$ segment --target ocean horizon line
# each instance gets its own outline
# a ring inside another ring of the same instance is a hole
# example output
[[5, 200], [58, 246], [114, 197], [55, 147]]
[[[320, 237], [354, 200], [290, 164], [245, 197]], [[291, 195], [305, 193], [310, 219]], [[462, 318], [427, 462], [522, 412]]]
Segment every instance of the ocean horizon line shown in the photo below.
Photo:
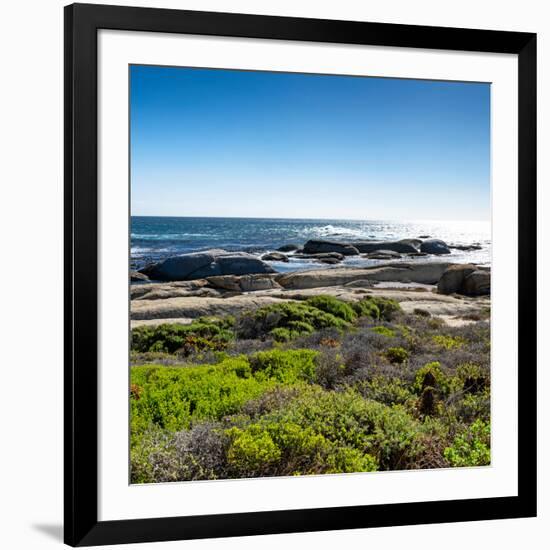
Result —
[[255, 216], [216, 216], [200, 215], [188, 216], [176, 215], [130, 214], [130, 218], [149, 218], [194, 219], [223, 219], [246, 220], [264, 220], [287, 221], [302, 221], [331, 222], [338, 221], [364, 223], [458, 223], [492, 223], [492, 220], [466, 219], [461, 220], [435, 219], [415, 219], [367, 218], [363, 219], [349, 218], [318, 218], [296, 217], [277, 217]]

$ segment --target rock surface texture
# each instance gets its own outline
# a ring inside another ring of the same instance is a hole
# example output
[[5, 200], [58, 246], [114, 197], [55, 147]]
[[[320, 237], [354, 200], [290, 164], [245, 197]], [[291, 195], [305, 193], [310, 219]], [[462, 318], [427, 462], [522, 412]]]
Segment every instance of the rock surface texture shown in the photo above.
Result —
[[203, 252], [193, 253], [170, 257], [160, 262], [145, 267], [139, 271], [153, 280], [164, 281], [181, 281], [206, 278], [212, 276], [258, 274], [276, 272], [273, 268], [255, 256], [242, 252], [229, 252], [222, 250], [211, 250]]
[[439, 281], [437, 287], [439, 293], [446, 294], [451, 294], [455, 293], [462, 294], [469, 296], [480, 296], [490, 294], [490, 271], [485, 269], [481, 269], [472, 264], [456, 264], [450, 266], [443, 274]]
[[303, 250], [304, 254], [315, 254], [331, 252], [336, 252], [345, 256], [359, 255], [359, 250], [351, 244], [332, 241], [318, 240], [310, 240], [305, 243]]
[[423, 241], [420, 245], [420, 252], [424, 252], [430, 254], [443, 255], [452, 253], [451, 251], [444, 241], [437, 239], [429, 239]]

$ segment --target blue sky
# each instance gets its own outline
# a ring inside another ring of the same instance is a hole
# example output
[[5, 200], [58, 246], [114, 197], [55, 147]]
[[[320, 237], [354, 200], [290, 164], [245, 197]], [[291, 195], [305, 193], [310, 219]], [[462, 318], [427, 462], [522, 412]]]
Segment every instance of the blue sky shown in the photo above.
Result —
[[490, 88], [488, 84], [183, 68], [132, 66], [130, 83], [131, 129], [131, 191], [133, 215], [205, 216], [402, 220], [490, 220]]

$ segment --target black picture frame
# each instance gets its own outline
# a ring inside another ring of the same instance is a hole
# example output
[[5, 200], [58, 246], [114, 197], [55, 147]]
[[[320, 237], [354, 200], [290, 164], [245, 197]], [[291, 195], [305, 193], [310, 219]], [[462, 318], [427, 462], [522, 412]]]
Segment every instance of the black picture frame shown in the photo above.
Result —
[[[78, 546], [374, 527], [526, 517], [536, 516], [536, 118], [536, 34], [529, 33], [249, 15], [83, 4], [65, 6], [64, 32], [65, 36], [65, 209], [65, 300], [64, 304], [65, 336], [64, 528], [66, 545]], [[98, 309], [97, 72], [97, 31], [103, 29], [288, 40], [518, 54], [519, 309], [518, 334], [520, 366], [518, 388], [518, 496], [507, 497], [293, 510], [111, 521], [98, 521], [98, 350]]]

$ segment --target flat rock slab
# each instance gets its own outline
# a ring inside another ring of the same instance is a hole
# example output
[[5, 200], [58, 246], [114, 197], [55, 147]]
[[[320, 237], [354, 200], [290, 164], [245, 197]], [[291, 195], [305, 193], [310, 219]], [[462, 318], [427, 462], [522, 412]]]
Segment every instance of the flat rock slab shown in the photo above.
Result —
[[397, 263], [385, 264], [370, 268], [336, 268], [324, 270], [313, 270], [286, 274], [276, 277], [277, 282], [286, 289], [302, 289], [335, 286], [342, 286], [357, 280], [384, 281], [390, 281], [411, 283], [436, 284], [451, 263], [445, 262], [427, 262], [422, 264], [404, 263]]
[[162, 320], [180, 318], [193, 319], [203, 316], [217, 316], [234, 315], [248, 309], [255, 309], [268, 305], [285, 301], [279, 298], [268, 296], [258, 296], [258, 293], [248, 293], [248, 294], [232, 296], [226, 298], [210, 297], [176, 297], [159, 300], [131, 300], [131, 320], [157, 319]]
[[174, 323], [187, 324], [200, 316], [213, 316], [236, 315], [242, 312], [278, 303], [302, 300], [318, 295], [330, 295], [346, 301], [358, 301], [369, 295], [390, 298], [398, 301], [405, 312], [411, 313], [418, 308], [425, 310], [452, 323], [451, 319], [456, 319], [463, 315], [478, 312], [483, 308], [491, 306], [489, 297], [477, 298], [470, 298], [439, 294], [424, 288], [420, 290], [412, 288], [370, 288], [366, 289], [337, 286], [296, 290], [276, 289], [245, 293], [235, 295], [229, 294], [224, 297], [177, 296], [163, 299], [148, 299], [131, 300], [131, 327], [145, 324], [154, 325], [165, 323]]

